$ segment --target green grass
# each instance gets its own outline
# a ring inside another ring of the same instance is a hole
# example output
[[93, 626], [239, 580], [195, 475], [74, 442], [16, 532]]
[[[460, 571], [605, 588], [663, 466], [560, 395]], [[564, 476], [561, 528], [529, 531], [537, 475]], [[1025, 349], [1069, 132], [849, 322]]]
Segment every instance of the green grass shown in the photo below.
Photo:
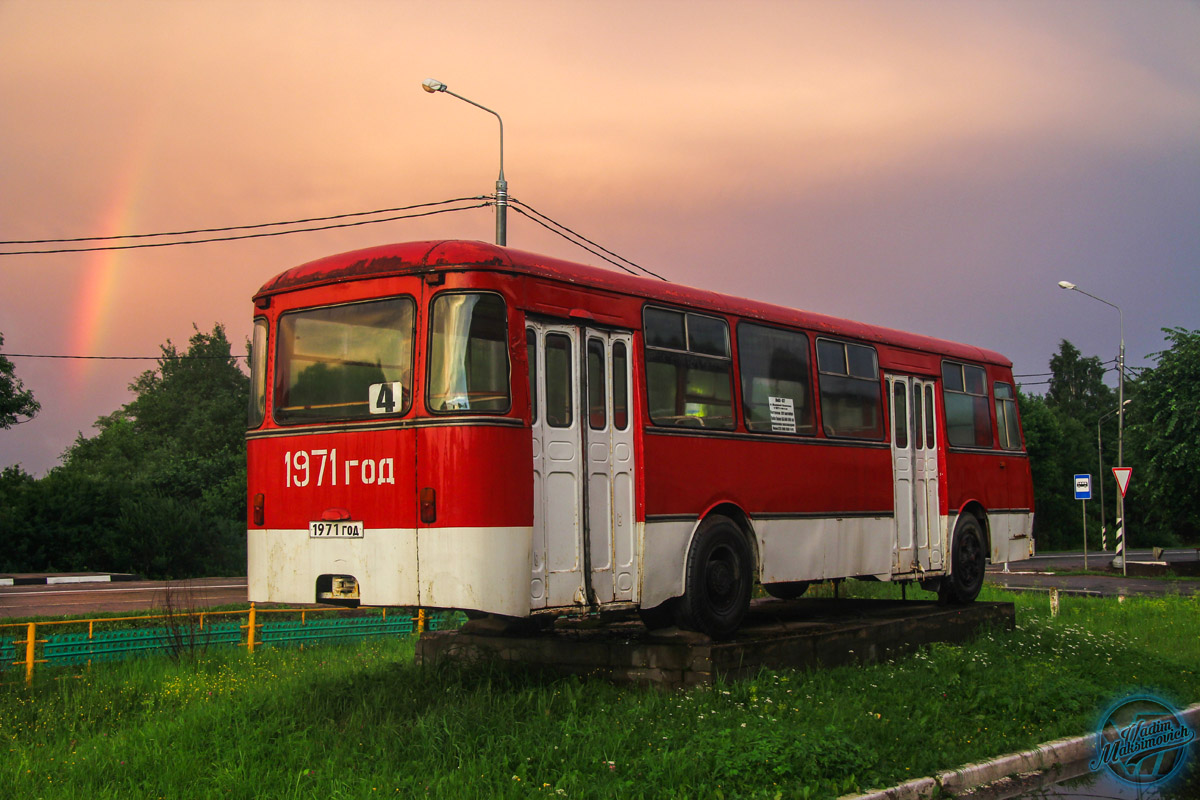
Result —
[[[197, 660], [144, 659], [95, 667], [81, 675], [44, 670], [29, 690], [12, 669], [0, 676], [0, 796], [53, 798], [200, 797], [226, 798], [505, 797], [695, 797], [830, 798], [856, 790], [884, 786], [1065, 736], [1090, 732], [1110, 701], [1133, 689], [1148, 689], [1182, 706], [1200, 698], [1200, 598], [1061, 599], [1061, 615], [1051, 619], [1045, 595], [1004, 593], [987, 586], [984, 597], [1017, 603], [1018, 630], [989, 632], [965, 646], [936, 645], [897, 662], [810, 672], [765, 671], [751, 680], [675, 694], [512, 672], [486, 666], [421, 668], [412, 664], [412, 639], [256, 652], [212, 652]], [[899, 596], [897, 586], [847, 583], [841, 594]]]

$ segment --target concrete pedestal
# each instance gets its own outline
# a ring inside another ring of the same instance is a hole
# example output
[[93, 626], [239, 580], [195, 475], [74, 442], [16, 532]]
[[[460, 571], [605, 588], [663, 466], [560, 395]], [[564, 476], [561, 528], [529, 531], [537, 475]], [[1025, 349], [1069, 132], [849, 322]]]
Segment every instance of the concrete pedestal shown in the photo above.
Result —
[[805, 669], [874, 662], [906, 654], [933, 642], [961, 643], [989, 627], [1010, 630], [1015, 626], [1015, 606], [1010, 603], [974, 603], [963, 606], [943, 606], [925, 602], [827, 599], [756, 600], [735, 639], [717, 642], [702, 634], [673, 630], [651, 632], [635, 620], [596, 626], [583, 621], [559, 620], [553, 629], [526, 635], [502, 635], [464, 631], [423, 633], [416, 648], [416, 663], [429, 664], [450, 661], [486, 661], [507, 663], [515, 667], [597, 677], [612, 681], [654, 685], [671, 689], [712, 683], [717, 675], [729, 680], [751, 675], [763, 667]]

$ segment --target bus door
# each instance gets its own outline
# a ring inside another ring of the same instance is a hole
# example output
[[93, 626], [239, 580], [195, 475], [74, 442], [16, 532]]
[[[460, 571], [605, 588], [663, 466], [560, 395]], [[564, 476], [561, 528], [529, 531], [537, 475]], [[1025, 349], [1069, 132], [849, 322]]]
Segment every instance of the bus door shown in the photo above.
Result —
[[586, 329], [575, 326], [530, 321], [527, 327], [531, 383], [534, 485], [534, 531], [530, 593], [531, 609], [636, 600], [637, 575], [633, 485], [633, 443], [629, 404], [631, 334]]
[[936, 393], [934, 382], [911, 376], [887, 375], [891, 421], [891, 447], [893, 460], [895, 525], [893, 572], [899, 575], [942, 569], [941, 523], [938, 498], [938, 454], [936, 432]]

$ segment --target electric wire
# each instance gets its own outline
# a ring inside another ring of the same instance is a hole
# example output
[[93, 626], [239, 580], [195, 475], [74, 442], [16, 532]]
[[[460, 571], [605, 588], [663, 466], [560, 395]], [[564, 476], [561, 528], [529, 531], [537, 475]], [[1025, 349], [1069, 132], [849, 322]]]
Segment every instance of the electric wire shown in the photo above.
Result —
[[643, 277], [619, 262], [609, 258], [604, 255], [589, 248], [548, 224], [527, 213], [519, 207], [513, 206], [514, 211], [522, 215], [551, 232], [557, 235], [587, 252], [609, 263], [627, 273], [636, 277]]
[[36, 255], [86, 252], [112, 251], [202, 244], [216, 242], [262, 238], [361, 226], [365, 225], [431, 216], [439, 214], [470, 210], [490, 206], [494, 203], [490, 200], [472, 205], [393, 216], [379, 219], [363, 220], [312, 227], [286, 230], [188, 240], [88, 247], [14, 251], [0, 251], [0, 256]]
[[0, 357], [11, 358], [55, 359], [96, 360], [221, 360], [237, 359], [242, 360], [248, 359], [249, 355], [209, 356], [175, 355], [143, 356], [113, 356], [40, 354], [7, 353], [0, 353]]
[[[1017, 374], [1012, 375], [1014, 378], [1025, 377], [1042, 377], [1053, 376], [1055, 372], [1045, 372], [1041, 373]], [[1106, 361], [1099, 362], [1101, 366], [1115, 364], [1118, 360], [1118, 358], [1114, 358]], [[1104, 372], [1113, 371], [1109, 369]], [[1127, 364], [1127, 369], [1131, 369], [1130, 368]]]
[[126, 234], [50, 239], [0, 241], [0, 246], [46, 244], [62, 244], [95, 241], [111, 241], [125, 239], [156, 238], [170, 236], [189, 236], [193, 235], [296, 225], [383, 214], [475, 200], [486, 200], [488, 196], [461, 197], [448, 200], [429, 202], [397, 207], [283, 221], [152, 233]]
[[[518, 212], [558, 234], [569, 241], [573, 241], [540, 220], [543, 220], [606, 254], [623, 262], [646, 274], [668, 283], [666, 278], [604, 247], [540, 212], [529, 205], [510, 197], [510, 201]], [[608, 258], [575, 242], [581, 248], [623, 269], [631, 274], [636, 274]], [[526, 209], [537, 217], [524, 212], [521, 208]]]

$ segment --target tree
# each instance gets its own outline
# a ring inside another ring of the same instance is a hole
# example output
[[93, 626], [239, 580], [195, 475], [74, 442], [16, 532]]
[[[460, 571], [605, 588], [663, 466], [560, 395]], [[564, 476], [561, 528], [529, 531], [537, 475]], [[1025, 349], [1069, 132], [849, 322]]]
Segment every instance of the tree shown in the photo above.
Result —
[[143, 373], [129, 386], [136, 396], [131, 402], [96, 422], [97, 434], [89, 439], [80, 435], [61, 463], [38, 483], [29, 526], [42, 540], [25, 569], [94, 569], [137, 572], [153, 577], [188, 577], [206, 574], [244, 574], [245, 472], [244, 438], [249, 382], [233, 356], [222, 326], [216, 325], [210, 334], [196, 330], [184, 355], [168, 340], [156, 368]]
[[1073, 344], [1064, 339], [1060, 343], [1059, 352], [1050, 359], [1051, 378], [1046, 396], [1046, 402], [1065, 415], [1079, 419], [1082, 423], [1094, 425], [1097, 418], [1115, 404], [1112, 390], [1102, 381], [1106, 371], [1098, 356], [1084, 358]]
[[[34, 398], [32, 391], [25, 389], [21, 381], [15, 375], [15, 368], [11, 361], [0, 354], [0, 429], [6, 429], [32, 418], [40, 409], [40, 405]], [[4, 339], [0, 333], [0, 349], [3, 345]]]
[[1141, 473], [1137, 478], [1136, 493], [1147, 498], [1139, 504], [1149, 509], [1148, 520], [1165, 543], [1200, 540], [1200, 428], [1200, 330], [1163, 328], [1169, 348], [1154, 355], [1156, 366], [1143, 372], [1137, 382], [1137, 400], [1130, 405], [1131, 451], [1140, 457]]
[[[1114, 390], [1104, 383], [1105, 367], [1097, 356], [1084, 357], [1070, 341], [1061, 340], [1058, 352], [1049, 360], [1051, 375], [1047, 393], [1043, 396], [1019, 394], [1020, 410], [1033, 479], [1036, 511], [1035, 530], [1038, 546], [1044, 549], [1079, 548], [1082, 543], [1082, 521], [1079, 503], [1073, 499], [1072, 476], [1079, 473], [1093, 474], [1094, 500], [1087, 505], [1089, 548], [1098, 548], [1100, 541], [1100, 510], [1098, 482], [1107, 480], [1109, 489], [1105, 494], [1105, 515], [1109, 528], [1109, 545], [1113, 543], [1117, 490], [1107, 468], [1116, 464], [1116, 398]], [[1097, 423], [1103, 421], [1104, 474], [1098, 474]], [[1132, 528], [1142, 528], [1139, 504], [1126, 504], [1126, 515]], [[1126, 447], [1126, 465], [1137, 466], [1138, 455]], [[1135, 396], [1138, 386], [1126, 381], [1126, 397]], [[1152, 543], [1139, 538], [1139, 545]]]

